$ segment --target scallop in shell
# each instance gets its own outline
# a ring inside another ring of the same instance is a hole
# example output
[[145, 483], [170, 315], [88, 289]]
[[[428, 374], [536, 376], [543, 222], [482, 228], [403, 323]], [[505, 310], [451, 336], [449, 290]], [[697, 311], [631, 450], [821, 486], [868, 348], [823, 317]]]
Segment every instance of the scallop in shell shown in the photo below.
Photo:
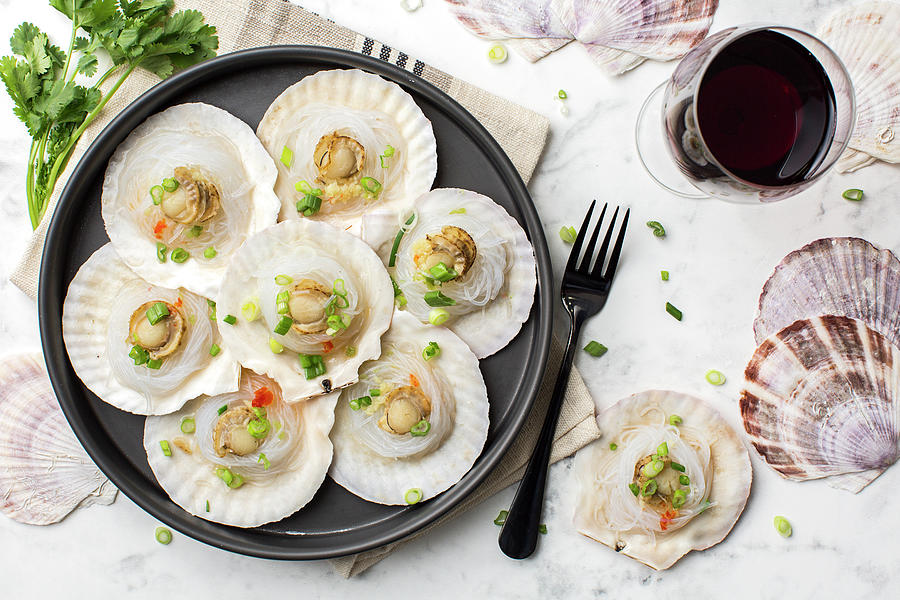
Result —
[[406, 494], [411, 490], [418, 490], [417, 498], [425, 500], [443, 492], [458, 481], [469, 471], [482, 450], [488, 431], [488, 403], [487, 392], [476, 357], [462, 340], [446, 329], [424, 326], [408, 313], [399, 312], [383, 338], [383, 356], [362, 366], [358, 383], [343, 390], [337, 405], [335, 427], [332, 433], [336, 456], [329, 472], [335, 481], [353, 493], [369, 501], [393, 505], [411, 503]]
[[144, 430], [144, 445], [150, 467], [160, 484], [174, 502], [193, 515], [211, 521], [239, 527], [252, 527], [279, 520], [297, 511], [311, 500], [323, 481], [332, 457], [332, 445], [328, 436], [334, 421], [335, 393], [300, 404], [288, 404], [283, 400], [279, 386], [268, 378], [244, 369], [238, 392], [198, 398], [191, 401], [176, 413], [146, 418]]
[[872, 0], [838, 8], [828, 17], [818, 31], [819, 37], [830, 46], [841, 59], [851, 76], [857, 104], [857, 120], [849, 144], [849, 149], [836, 164], [839, 171], [854, 171], [877, 160], [893, 163], [900, 162], [900, 105], [897, 100], [900, 95], [900, 50], [895, 39], [900, 32], [900, 3], [879, 0]]
[[393, 308], [393, 292], [390, 278], [376, 253], [359, 238], [322, 222], [306, 219], [283, 222], [251, 237], [236, 254], [223, 281], [217, 307], [218, 315], [233, 315], [237, 322], [221, 329], [225, 347], [230, 348], [243, 366], [268, 375], [280, 384], [288, 402], [294, 402], [336, 390], [356, 381], [359, 365], [381, 354], [380, 338], [390, 325]]
[[[480, 359], [486, 357], [505, 347], [516, 335], [530, 314], [536, 283], [536, 268], [533, 248], [519, 223], [490, 198], [472, 191], [450, 188], [434, 189], [415, 201], [415, 221], [407, 226], [396, 250], [394, 278], [406, 301], [405, 309], [424, 323], [428, 323], [433, 309], [445, 310], [451, 315], [446, 325], [464, 340]], [[391, 248], [384, 244], [382, 253], [390, 265]]]
[[307, 76], [281, 93], [268, 108], [257, 129], [260, 140], [277, 163], [278, 177], [275, 189], [282, 204], [281, 219], [311, 218], [325, 221], [358, 235], [362, 216], [366, 212], [381, 211], [394, 215], [407, 209], [414, 199], [431, 188], [437, 169], [436, 141], [430, 123], [411, 96], [394, 83], [375, 75], [358, 70], [331, 70]]
[[0, 511], [12, 519], [26, 524], [45, 525], [58, 522], [78, 507], [93, 504], [111, 504], [115, 499], [117, 491], [91, 461], [73, 434], [59, 407], [40, 354], [8, 355], [0, 361], [0, 442]]
[[900, 262], [890, 250], [877, 248], [867, 241], [859, 238], [837, 237], [816, 240], [786, 256], [766, 282], [760, 297], [758, 315], [753, 325], [757, 344], [797, 320], [824, 314], [844, 316], [862, 320], [869, 326], [885, 336], [893, 345], [900, 345]]
[[151, 285], [136, 274], [121, 260], [112, 244], [108, 243], [93, 253], [79, 269], [69, 286], [63, 307], [62, 327], [66, 349], [75, 372], [88, 388], [102, 400], [120, 409], [137, 414], [163, 414], [177, 410], [188, 400], [202, 394], [216, 394], [236, 390], [239, 377], [239, 366], [226, 345], [222, 344], [207, 300], [183, 289], [172, 289]]
[[655, 569], [667, 569], [689, 551], [705, 549], [723, 541], [742, 512], [749, 495], [752, 473], [748, 453], [734, 430], [719, 413], [699, 398], [671, 391], [652, 390], [632, 395], [600, 413], [597, 420], [603, 437], [576, 453], [574, 468], [579, 486], [574, 522], [579, 532]]
[[182, 287], [207, 297], [214, 296], [232, 254], [248, 236], [276, 222], [280, 203], [273, 190], [277, 174], [271, 159], [248, 125], [222, 109], [201, 102], [174, 106], [151, 116], [134, 130], [116, 150], [107, 167], [102, 190], [101, 210], [108, 235], [125, 263], [150, 283], [170, 288]]
[[745, 370], [745, 384], [740, 403], [744, 427], [752, 443], [769, 466], [788, 479], [804, 480], [828, 477], [831, 485], [857, 493], [900, 457], [900, 404], [896, 395], [900, 385], [900, 352], [883, 336], [858, 320], [840, 316], [821, 316], [798, 321], [764, 340], [757, 349]]

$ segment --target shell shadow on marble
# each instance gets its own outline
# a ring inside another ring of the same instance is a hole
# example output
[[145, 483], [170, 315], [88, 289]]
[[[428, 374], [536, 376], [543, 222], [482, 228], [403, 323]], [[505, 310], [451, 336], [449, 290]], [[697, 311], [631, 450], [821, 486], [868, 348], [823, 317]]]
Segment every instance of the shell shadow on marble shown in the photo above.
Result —
[[900, 385], [900, 351], [883, 336], [858, 320], [840, 316], [821, 316], [797, 321], [764, 340], [756, 350], [745, 371], [745, 386], [741, 396], [740, 407], [744, 427], [751, 442], [767, 464], [787, 479], [797, 480], [828, 478], [830, 485], [857, 493], [900, 457], [900, 400], [897, 396]]
[[766, 282], [760, 297], [758, 315], [754, 323], [754, 332], [757, 344], [797, 320], [823, 314], [843, 316], [862, 320], [870, 327], [885, 336], [892, 345], [900, 346], [900, 260], [889, 250], [877, 248], [866, 240], [850, 237], [836, 237], [816, 240], [788, 254], [779, 264]]
[[900, 70], [900, 45], [896, 42], [900, 31], [900, 3], [882, 0], [872, 0], [839, 8], [828, 17], [818, 31], [819, 37], [831, 47], [844, 63], [851, 76], [857, 100], [857, 122], [852, 134], [848, 149], [835, 166], [839, 172], [851, 172], [880, 160], [892, 163], [900, 162]]
[[12, 519], [26, 524], [45, 525], [58, 522], [78, 507], [93, 504], [111, 504], [115, 499], [117, 491], [91, 461], [73, 434], [58, 405], [40, 354], [10, 355], [0, 359], [0, 430], [0, 511]]

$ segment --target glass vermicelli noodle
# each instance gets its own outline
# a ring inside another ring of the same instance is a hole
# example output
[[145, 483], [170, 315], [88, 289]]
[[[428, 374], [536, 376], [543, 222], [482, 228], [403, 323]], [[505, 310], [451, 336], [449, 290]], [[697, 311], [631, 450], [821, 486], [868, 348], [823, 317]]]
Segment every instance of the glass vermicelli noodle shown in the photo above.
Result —
[[[455, 416], [455, 404], [450, 386], [421, 356], [422, 349], [407, 343], [386, 345], [382, 356], [377, 363], [371, 363], [359, 372], [359, 382], [346, 389], [341, 396], [340, 402], [346, 402], [352, 399], [367, 396], [372, 389], [382, 389], [382, 395], [374, 398], [371, 406], [351, 411], [351, 428], [355, 438], [377, 454], [386, 458], [412, 457], [434, 450], [452, 430]], [[383, 413], [383, 402], [379, 402], [386, 392], [394, 388], [411, 385], [410, 374], [415, 377], [422, 391], [431, 402], [431, 413], [428, 419], [431, 427], [426, 436], [414, 436], [408, 433], [400, 435], [390, 433], [380, 428], [378, 422]]]

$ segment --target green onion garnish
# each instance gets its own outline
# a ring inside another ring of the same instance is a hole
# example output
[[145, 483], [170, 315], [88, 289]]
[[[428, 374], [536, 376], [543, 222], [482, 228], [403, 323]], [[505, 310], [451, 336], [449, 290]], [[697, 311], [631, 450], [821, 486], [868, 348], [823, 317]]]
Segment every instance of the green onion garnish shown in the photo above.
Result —
[[228, 405], [226, 404], [225, 404], [220, 407], [217, 410], [218, 415], [222, 415], [228, 409]]
[[273, 330], [275, 334], [283, 335], [287, 334], [291, 327], [293, 323], [293, 319], [287, 316], [283, 316]]
[[270, 424], [268, 420], [264, 418], [258, 418], [250, 421], [247, 426], [248, 433], [253, 437], [259, 439], [265, 438], [268, 434], [270, 428]]
[[660, 222], [656, 221], [649, 221], [645, 224], [653, 230], [653, 234], [657, 237], [662, 238], [666, 236], [666, 230]]
[[362, 177], [360, 180], [360, 184], [363, 189], [367, 192], [376, 196], [378, 195], [382, 188], [382, 184], [374, 178], [370, 177]]
[[352, 410], [359, 410], [360, 408], [364, 408], [371, 405], [372, 401], [370, 396], [363, 396], [358, 398], [352, 399], [349, 401], [349, 405]]
[[264, 468], [264, 470], [268, 470], [271, 464], [264, 453], [259, 453], [259, 457], [257, 462], [263, 464]]
[[792, 536], [792, 527], [789, 521], [785, 517], [781, 516], [776, 516], [774, 519], [774, 525], [777, 531], [781, 536], [786, 538]]
[[244, 319], [249, 322], [252, 322], [258, 319], [261, 315], [261, 311], [259, 307], [255, 302], [251, 301], [247, 301], [241, 308], [241, 312]]
[[564, 90], [560, 89], [558, 92], [558, 98], [563, 100], [567, 99], [567, 94]]
[[462, 207], [452, 210], [447, 213], [451, 215], [456, 214], [466, 214], [466, 208]]
[[560, 237], [564, 243], [571, 244], [575, 241], [577, 237], [577, 233], [574, 227], [570, 226], [563, 226], [558, 233]]
[[672, 499], [672, 506], [677, 509], [682, 507], [685, 503], [687, 498], [687, 492], [683, 489], [678, 489], [673, 492]]
[[411, 436], [420, 437], [424, 436], [430, 431], [431, 427], [430, 423], [426, 419], [422, 419], [410, 428], [410, 432]]
[[641, 489], [641, 494], [646, 497], [651, 496], [657, 492], [658, 485], [655, 479], [649, 479], [643, 486]]
[[677, 320], [681, 321], [683, 316], [682, 311], [677, 308], [673, 305], [667, 301], [665, 308], [668, 313]]
[[162, 180], [162, 188], [167, 192], [173, 192], [177, 190], [179, 186], [178, 182], [174, 177], [170, 177]]
[[858, 201], [862, 200], [864, 194], [863, 190], [855, 188], [845, 190], [842, 194], [842, 197], [847, 200], [854, 201]]
[[134, 360], [135, 366], [144, 365], [149, 359], [149, 354], [147, 350], [138, 346], [133, 346], [128, 356]]
[[600, 357], [608, 351], [608, 348], [601, 344], [593, 340], [592, 340], [583, 348], [587, 353], [594, 357]]
[[456, 304], [455, 300], [445, 295], [442, 292], [435, 290], [424, 293], [424, 300], [429, 306], [436, 307], [452, 306]]
[[381, 390], [377, 388], [374, 388], [369, 390], [369, 394], [370, 396], [374, 396], [376, 397], [381, 395]]
[[434, 279], [441, 282], [447, 282], [457, 277], [458, 275], [456, 271], [452, 268], [450, 268], [442, 262], [439, 262], [438, 264], [430, 268], [429, 271]]
[[172, 534], [170, 530], [164, 527], [159, 526], [155, 530], [155, 538], [157, 542], [163, 545], [168, 545], [172, 540]]
[[661, 460], [657, 459], [646, 464], [642, 467], [641, 472], [645, 477], [651, 478], [655, 477], [662, 471], [666, 464]]
[[181, 432], [187, 434], [191, 434], [195, 432], [196, 428], [195, 419], [192, 417], [184, 417], [181, 422], [180, 427]]
[[206, 507], [205, 505], [206, 512], [210, 512], [210, 504], [208, 500], [206, 502]]
[[192, 238], [197, 238], [201, 234], [203, 230], [202, 226], [198, 225], [195, 225], [185, 232], [185, 236]]
[[209, 355], [214, 356], [216, 356], [220, 353], [221, 349], [217, 344], [213, 343], [210, 348], [209, 353]]
[[422, 354], [424, 360], [428, 361], [439, 356], [441, 351], [441, 350], [437, 342], [432, 341], [423, 349]]
[[278, 274], [280, 275], [276, 275], [274, 279], [276, 284], [281, 285], [288, 285], [293, 282], [293, 278], [287, 275], [283, 274]]
[[171, 254], [171, 258], [172, 262], [179, 263], [183, 263], [190, 257], [190, 253], [182, 248], [175, 248]]
[[618, 447], [616, 443], [610, 443], [609, 445], [609, 449], [612, 451], [616, 451]]
[[149, 359], [146, 364], [148, 368], [156, 370], [160, 368], [162, 364], [162, 359]]
[[491, 63], [496, 64], [500, 64], [506, 61], [508, 56], [506, 48], [501, 44], [495, 44], [489, 49], [488, 54], [488, 58]]
[[657, 451], [657, 455], [661, 457], [669, 456], [668, 455], [668, 449], [667, 442], [664, 441], [658, 446]]
[[681, 472], [685, 472], [686, 469], [685, 466], [679, 463], [672, 461], [670, 464], [671, 468], [677, 471]]
[[284, 348], [283, 345], [273, 338], [270, 337], [269, 341], [269, 345], [270, 349], [273, 353], [278, 354], [282, 352]]
[[170, 457], [172, 456], [172, 452], [168, 441], [166, 440], [162, 440], [159, 442], [163, 453], [165, 456]]
[[237, 319], [234, 315], [228, 314], [221, 320], [226, 323], [230, 325], [232, 325], [236, 324], [237, 320]]
[[242, 477], [238, 474], [234, 473], [228, 468], [221, 467], [216, 469], [216, 475], [230, 488], [239, 488], [244, 482]]
[[690, 480], [689, 476], [683, 474], [679, 476], [679, 483], [682, 485], [686, 485], [684, 486], [690, 485]]
[[548, 529], [546, 525], [542, 523], [538, 525], [538, 530], [540, 534], [546, 534], [548, 533]]
[[215, 321], [216, 319], [216, 304], [214, 300], [207, 299], [209, 309], [208, 314], [210, 320]]
[[421, 501], [424, 495], [422, 490], [418, 488], [412, 488], [407, 490], [404, 496], [405, 502], [409, 505], [413, 505]]
[[[395, 266], [396, 258], [396, 254], [400, 243], [402, 238], [406, 231], [401, 227], [398, 233], [395, 237], [390, 254], [388, 266], [393, 267]], [[415, 219], [415, 214], [413, 214], [405, 221], [405, 225], [410, 225]]]
[[661, 270], [660, 272], [661, 280], [664, 281], [668, 281], [669, 279], [669, 272], [665, 270]]
[[156, 245], [157, 249], [157, 258], [160, 263], [166, 263], [166, 257], [168, 249], [166, 245], [158, 241]]
[[295, 190], [303, 194], [312, 194], [316, 195], [321, 194], [321, 190], [314, 190], [307, 181], [301, 180], [295, 183]]
[[726, 376], [722, 372], [713, 369], [708, 371], [705, 375], [706, 380], [711, 384], [718, 386], [723, 385], [726, 381]]
[[203, 254], [205, 258], [210, 259], [215, 258], [217, 254], [217, 252], [214, 247], [210, 246], [211, 247], [207, 247], [204, 251]]
[[680, 425], [683, 421], [683, 420], [680, 416], [676, 414], [671, 414], [673, 415], [670, 415], [668, 420], [670, 425], [675, 426]]
[[348, 346], [345, 351], [345, 355], [348, 357], [352, 357], [355, 356], [357, 350], [356, 347], [352, 346]]
[[319, 376], [325, 374], [326, 370], [323, 358], [319, 355], [310, 354], [310, 355], [299, 353], [298, 356], [301, 367], [304, 369], [306, 379], [309, 380]]
[[153, 205], [159, 205], [163, 199], [164, 191], [163, 187], [159, 185], [155, 185], [150, 188], [149, 192], [152, 199]]
[[383, 170], [389, 168], [389, 158], [383, 155], [381, 155], [380, 157], [379, 155], [380, 166]]
[[498, 526], [504, 525], [508, 516], [508, 510], [501, 510], [498, 515], [498, 517], [494, 519], [493, 523]]
[[322, 200], [320, 196], [311, 193], [307, 193], [296, 202], [295, 207], [298, 213], [300, 213], [307, 217], [310, 217], [316, 214], [320, 209]]
[[280, 161], [283, 165], [289, 169], [291, 168], [293, 161], [294, 152], [286, 146], [284, 146], [281, 154]]
[[255, 414], [257, 418], [262, 418], [266, 417], [267, 413], [265, 407], [251, 407], [252, 412]]
[[165, 302], [155, 302], [146, 312], [146, 316], [151, 325], [155, 325], [161, 320], [170, 314]]
[[429, 322], [435, 326], [439, 326], [443, 324], [448, 320], [450, 315], [449, 312], [444, 309], [440, 308], [435, 308], [430, 311], [429, 316]]
[[627, 485], [631, 491], [635, 496], [639, 496], [640, 489], [637, 484], [633, 483], [631, 483]]

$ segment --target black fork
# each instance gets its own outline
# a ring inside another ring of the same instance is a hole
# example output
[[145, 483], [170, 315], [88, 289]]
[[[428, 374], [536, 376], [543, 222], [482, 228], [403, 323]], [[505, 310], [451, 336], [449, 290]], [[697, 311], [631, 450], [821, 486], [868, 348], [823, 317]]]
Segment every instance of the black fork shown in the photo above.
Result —
[[559, 371], [550, 403], [538, 440], [510, 508], [499, 538], [500, 549], [509, 557], [519, 559], [529, 557], [535, 550], [538, 534], [551, 447], [576, 349], [581, 328], [588, 318], [598, 313], [606, 303], [621, 252], [630, 211], [626, 210], [605, 270], [603, 269], [619, 210], [616, 208], [595, 259], [594, 253], [607, 207], [605, 203], [580, 261], [579, 255], [586, 236], [596, 201], [589, 208], [572, 248], [564, 273], [561, 289], [562, 302], [570, 317], [571, 327], [564, 357]]

